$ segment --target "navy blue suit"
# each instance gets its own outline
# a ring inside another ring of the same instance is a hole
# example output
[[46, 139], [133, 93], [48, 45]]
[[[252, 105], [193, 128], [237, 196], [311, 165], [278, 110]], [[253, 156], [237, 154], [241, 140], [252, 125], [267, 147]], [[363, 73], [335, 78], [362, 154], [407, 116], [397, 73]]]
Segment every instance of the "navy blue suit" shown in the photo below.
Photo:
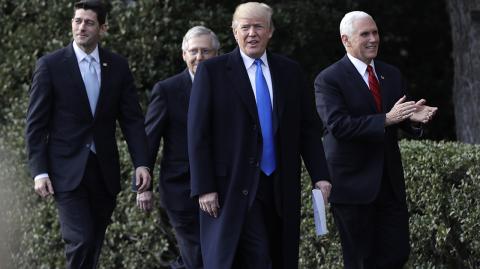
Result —
[[[120, 175], [119, 156], [115, 137], [116, 123], [118, 119], [135, 167], [147, 165], [147, 146], [143, 123], [144, 119], [137, 97], [132, 76], [126, 59], [99, 47], [101, 74], [100, 93], [94, 117], [91, 112], [86, 91], [72, 44], [40, 58], [37, 62], [29, 92], [30, 97], [27, 115], [26, 137], [29, 165], [32, 176], [47, 172], [53, 185], [62, 228], [62, 235], [67, 243], [66, 252], [69, 267], [93, 268], [98, 258], [106, 227], [115, 206], [115, 198], [120, 189]], [[96, 155], [89, 150], [91, 141], [95, 141]]]
[[200, 217], [200, 227], [202, 251], [205, 268], [214, 269], [224, 269], [239, 265], [234, 264], [235, 256], [245, 222], [260, 189], [274, 195], [275, 203], [268, 212], [277, 212], [279, 231], [273, 236], [277, 239], [278, 256], [273, 255], [274, 264], [278, 261], [278, 268], [298, 268], [298, 252], [300, 213], [300, 191], [301, 155], [313, 180], [328, 179], [329, 177], [321, 141], [321, 123], [315, 111], [313, 92], [306, 87], [300, 67], [296, 62], [276, 54], [267, 53], [267, 57], [273, 84], [273, 124], [277, 157], [277, 167], [273, 176], [267, 178], [268, 182], [259, 182], [266, 177], [262, 176], [259, 165], [262, 151], [262, 138], [254, 94], [238, 48], [231, 52], [205, 61], [198, 66], [191, 94], [188, 118], [188, 145], [191, 174], [192, 195], [196, 198], [201, 194], [217, 192], [219, 196], [220, 209], [218, 218], [213, 218], [201, 210]]
[[[340, 232], [346, 268], [361, 268], [360, 263], [367, 268], [371, 265], [377, 268], [396, 268], [405, 262], [409, 254], [408, 231], [408, 216], [405, 199], [405, 185], [397, 132], [399, 128], [415, 136], [420, 136], [420, 130], [412, 127], [409, 121], [385, 127], [385, 115], [405, 93], [405, 87], [399, 69], [379, 61], [375, 61], [375, 68], [379, 81], [382, 98], [382, 112], [376, 111], [374, 98], [365, 82], [347, 56], [340, 60], [322, 71], [315, 80], [315, 89], [317, 109], [325, 127], [324, 137], [323, 141], [332, 181], [330, 200], [333, 206], [334, 217]], [[350, 241], [355, 243], [349, 246]]]
[[190, 177], [187, 144], [187, 118], [188, 104], [192, 85], [192, 81], [188, 69], [165, 80], [158, 82], [154, 87], [151, 93], [150, 103], [146, 115], [145, 126], [149, 148], [149, 164], [153, 172], [161, 140], [163, 137], [163, 146], [161, 166], [159, 174], [159, 189], [161, 202], [167, 213], [174, 229], [180, 251], [185, 268], [203, 268], [202, 264], [199, 233], [198, 202], [190, 197]]

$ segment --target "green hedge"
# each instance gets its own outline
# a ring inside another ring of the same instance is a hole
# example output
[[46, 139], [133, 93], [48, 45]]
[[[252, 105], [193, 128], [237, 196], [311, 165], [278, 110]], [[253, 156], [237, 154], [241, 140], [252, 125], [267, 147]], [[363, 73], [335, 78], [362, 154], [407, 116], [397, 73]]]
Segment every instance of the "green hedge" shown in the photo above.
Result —
[[[407, 267], [424, 269], [433, 268], [480, 268], [480, 146], [450, 142], [408, 141], [404, 140], [400, 143], [403, 159], [407, 191], [407, 201], [410, 213], [410, 226], [412, 251]], [[313, 232], [313, 223], [311, 209], [310, 194], [307, 184], [304, 184], [302, 215], [302, 230], [300, 252], [300, 264], [302, 268], [342, 268], [341, 257], [341, 252], [338, 235], [330, 214], [328, 226], [331, 233], [327, 237], [317, 238]]]
[[[480, 268], [480, 199], [480, 147], [450, 142], [412, 141], [402, 141], [401, 146], [406, 177], [408, 206], [411, 214], [410, 221], [412, 251], [408, 268]], [[0, 255], [5, 268], [62, 268], [64, 264], [63, 250], [55, 208], [52, 200], [44, 201], [34, 195], [31, 182], [22, 181], [26, 176], [21, 155], [2, 146], [0, 155], [3, 162], [0, 194], [2, 198], [0, 225], [2, 238], [7, 240], [0, 240], [0, 250], [11, 252]], [[148, 215], [142, 213], [135, 207], [135, 196], [128, 189], [131, 168], [126, 164], [122, 172], [124, 187], [118, 198], [118, 205], [115, 211], [112, 224], [108, 230], [101, 260], [101, 268], [167, 268], [168, 261], [177, 254], [173, 235], [162, 210], [158, 208]], [[338, 235], [330, 214], [328, 226], [330, 233], [324, 237], [315, 237], [311, 206], [311, 193], [308, 176], [304, 173], [303, 180], [300, 261], [300, 268], [342, 268], [342, 258]], [[123, 163], [129, 163], [128, 156], [122, 143]], [[0, 140], [0, 146], [5, 141]]]
[[[66, 45], [71, 40], [70, 25], [72, 0], [0, 0], [0, 170], [0, 268], [64, 268], [64, 261], [56, 210], [52, 200], [43, 201], [33, 193], [33, 184], [25, 166], [26, 160], [23, 137], [28, 89], [34, 65], [38, 57]], [[449, 66], [447, 57], [428, 57], [432, 55], [444, 54], [447, 23], [443, 18], [444, 11], [440, 2], [389, 3], [395, 8], [384, 9], [382, 1], [288, 0], [284, 1], [268, 1], [274, 8], [276, 29], [270, 48], [300, 61], [308, 79], [312, 79], [320, 70], [340, 57], [345, 52], [338, 41], [338, 21], [346, 10], [365, 9], [374, 15], [383, 27], [383, 58], [398, 65], [416, 61], [418, 54], [430, 64], [419, 72], [413, 68], [405, 69], [414, 93], [434, 85], [442, 100], [449, 100], [449, 76], [431, 66]], [[411, 220], [413, 249], [410, 265], [417, 268], [462, 267], [479, 267], [479, 242], [477, 234], [480, 210], [477, 201], [479, 147], [451, 143], [403, 142], [409, 204], [412, 212]], [[126, 1], [115, 0], [110, 2], [109, 32], [103, 42], [104, 46], [128, 57], [144, 106], [148, 90], [158, 81], [182, 70], [185, 66], [181, 59], [180, 44], [184, 32], [193, 25], [205, 24], [218, 34], [224, 52], [233, 49], [234, 43], [229, 25], [236, 2], [224, 0]], [[136, 210], [134, 193], [127, 191], [131, 170], [129, 158], [122, 142], [122, 172], [124, 191], [119, 195], [117, 208], [113, 217], [114, 222], [109, 228], [101, 262], [103, 268], [164, 268], [178, 253], [172, 233], [163, 210], [156, 210], [147, 216]], [[302, 224], [301, 253], [300, 263], [302, 268], [341, 268], [341, 260], [339, 242], [333, 224], [328, 224], [331, 232], [327, 237], [318, 238], [313, 235], [310, 205], [310, 190], [305, 190]], [[433, 123], [441, 123], [431, 137], [449, 137], [452, 132], [450, 110], [446, 109], [447, 118]], [[412, 14], [408, 21], [390, 19], [404, 14]], [[413, 12], [425, 13], [427, 9], [432, 16], [415, 16]], [[412, 27], [421, 23], [423, 31], [411, 31]], [[417, 44], [429, 44], [433, 42], [438, 46], [423, 48]], [[433, 93], [426, 92], [419, 95], [430, 97]], [[401, 56], [403, 51], [408, 51], [408, 57]]]

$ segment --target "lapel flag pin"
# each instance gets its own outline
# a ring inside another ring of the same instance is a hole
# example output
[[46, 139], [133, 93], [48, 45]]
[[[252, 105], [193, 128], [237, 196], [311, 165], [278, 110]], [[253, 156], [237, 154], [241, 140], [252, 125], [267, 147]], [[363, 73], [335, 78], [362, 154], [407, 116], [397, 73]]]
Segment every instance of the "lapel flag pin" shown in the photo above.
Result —
[[104, 63], [103, 61], [102, 66], [107, 67], [108, 65], [105, 61]]
[[382, 80], [385, 79], [383, 75], [380, 75], [380, 76]]

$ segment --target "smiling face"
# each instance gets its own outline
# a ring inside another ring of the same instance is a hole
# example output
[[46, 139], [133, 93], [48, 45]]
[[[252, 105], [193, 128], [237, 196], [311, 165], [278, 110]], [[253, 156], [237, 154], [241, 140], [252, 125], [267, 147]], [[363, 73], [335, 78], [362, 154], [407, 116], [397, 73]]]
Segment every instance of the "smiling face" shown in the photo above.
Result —
[[378, 48], [380, 40], [377, 27], [375, 23], [372, 18], [367, 17], [358, 19], [353, 22], [353, 28], [354, 30], [351, 36], [341, 35], [342, 41], [346, 48], [346, 51], [354, 57], [358, 59], [367, 64], [369, 64], [376, 57], [378, 52]]
[[197, 66], [200, 62], [213, 57], [217, 55], [217, 50], [214, 49], [212, 43], [212, 37], [209, 35], [199, 35], [188, 40], [187, 45], [188, 43], [187, 50], [184, 50], [182, 55], [183, 59], [186, 63], [188, 68], [192, 74], [195, 74]]
[[88, 54], [94, 50], [101, 37], [106, 31], [106, 24], [100, 25], [97, 18], [97, 14], [93, 11], [89, 9], [77, 9], [74, 14], [74, 16], [72, 19], [72, 32], [75, 43], [85, 52]]
[[273, 34], [273, 30], [270, 26], [269, 22], [264, 18], [240, 18], [236, 20], [236, 25], [233, 31], [235, 38], [240, 49], [248, 56], [255, 59], [261, 57], [265, 51], [269, 41]]

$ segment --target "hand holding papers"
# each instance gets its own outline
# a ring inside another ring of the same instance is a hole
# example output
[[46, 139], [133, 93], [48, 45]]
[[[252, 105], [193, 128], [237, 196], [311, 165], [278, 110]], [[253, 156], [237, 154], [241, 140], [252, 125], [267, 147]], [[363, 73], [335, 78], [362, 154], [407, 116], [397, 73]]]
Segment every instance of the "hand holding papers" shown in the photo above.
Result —
[[328, 233], [326, 222], [326, 216], [324, 199], [321, 190], [317, 189], [313, 189], [312, 193], [312, 197], [313, 201], [312, 200], [314, 215], [314, 219], [316, 231], [317, 236], [324, 235]]

